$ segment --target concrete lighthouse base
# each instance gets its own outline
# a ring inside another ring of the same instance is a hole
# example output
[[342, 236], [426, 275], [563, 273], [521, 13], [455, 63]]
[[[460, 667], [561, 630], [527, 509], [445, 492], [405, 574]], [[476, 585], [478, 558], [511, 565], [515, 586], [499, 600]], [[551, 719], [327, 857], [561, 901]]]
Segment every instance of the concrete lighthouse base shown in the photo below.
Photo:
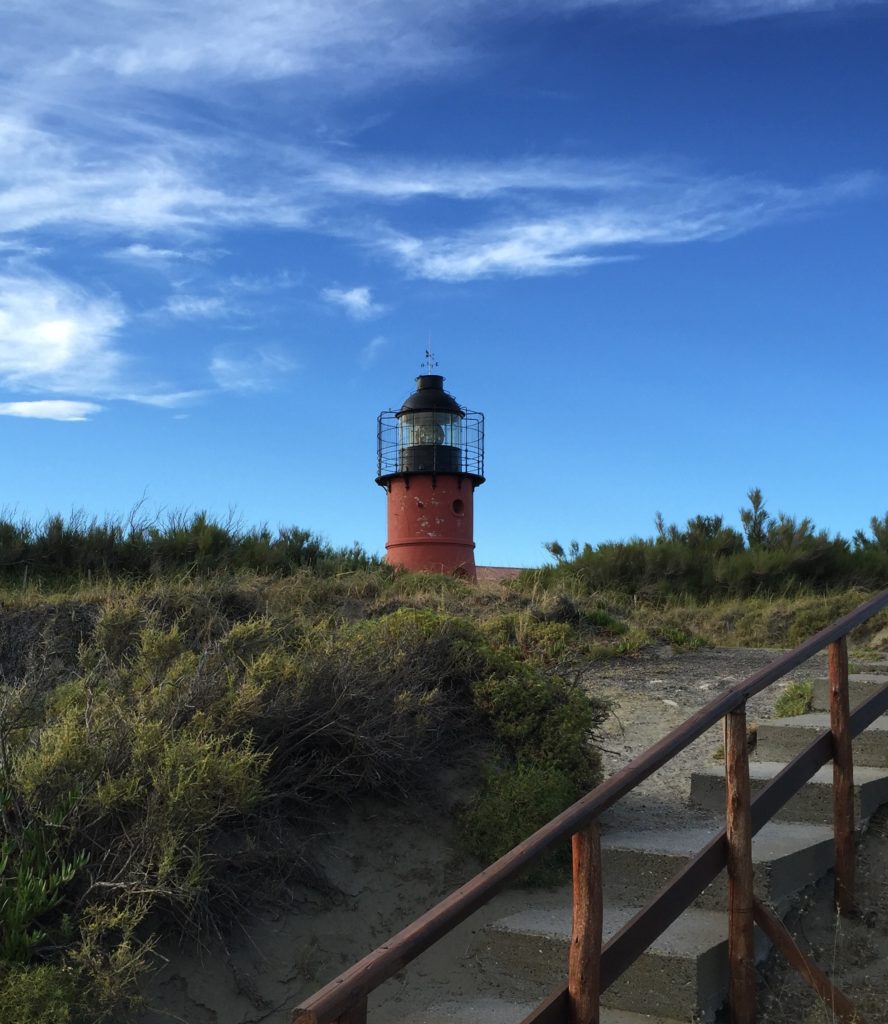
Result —
[[473, 498], [475, 482], [471, 476], [443, 474], [394, 475], [387, 481], [388, 499], [388, 521], [387, 562], [411, 571], [430, 571], [476, 578], [473, 533]]

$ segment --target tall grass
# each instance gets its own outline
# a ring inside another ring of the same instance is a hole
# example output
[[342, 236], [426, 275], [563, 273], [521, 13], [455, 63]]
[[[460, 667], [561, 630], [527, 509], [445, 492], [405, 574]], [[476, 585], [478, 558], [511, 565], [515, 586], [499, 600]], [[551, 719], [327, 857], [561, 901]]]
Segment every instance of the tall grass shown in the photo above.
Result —
[[323, 575], [380, 565], [356, 543], [351, 547], [334, 547], [317, 534], [294, 526], [272, 530], [264, 526], [247, 528], [232, 517], [223, 521], [204, 513], [171, 512], [162, 517], [145, 517], [137, 509], [124, 519], [110, 517], [100, 520], [81, 512], [49, 516], [37, 522], [0, 513], [0, 583], [12, 585], [38, 581], [57, 585], [118, 576], [142, 579], [182, 573], [211, 574], [249, 570], [268, 575], [284, 575], [306, 568]]

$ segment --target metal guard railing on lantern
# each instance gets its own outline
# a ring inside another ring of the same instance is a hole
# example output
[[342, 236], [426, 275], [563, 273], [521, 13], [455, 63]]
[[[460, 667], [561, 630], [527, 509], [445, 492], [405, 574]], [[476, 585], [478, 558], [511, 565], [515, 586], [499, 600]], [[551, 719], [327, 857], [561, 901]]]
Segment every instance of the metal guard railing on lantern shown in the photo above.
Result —
[[[888, 685], [849, 714], [847, 633], [888, 605], [887, 589], [706, 705], [676, 729], [366, 957], [337, 977], [296, 1009], [294, 1024], [365, 1024], [368, 995], [473, 913], [515, 877], [568, 836], [572, 836], [574, 877], [573, 930], [566, 981], [519, 1024], [598, 1024], [599, 995], [625, 971], [727, 866], [728, 872], [728, 921], [731, 1021], [735, 1024], [752, 1024], [755, 1019], [755, 976], [753, 970], [753, 919], [842, 1021], [857, 1019], [850, 1003], [797, 948], [785, 927], [753, 894], [751, 838], [830, 758], [834, 763], [833, 806], [834, 810], [836, 903], [841, 914], [852, 912], [854, 888], [854, 808], [851, 741], [888, 708]], [[597, 817], [720, 720], [725, 718], [726, 826], [602, 947], [602, 893]], [[830, 727], [794, 759], [751, 799], [745, 715], [746, 701], [829, 645]]]
[[[482, 413], [463, 409], [464, 415], [460, 422], [460, 436], [458, 445], [421, 445], [425, 459], [419, 464], [423, 467], [417, 471], [409, 455], [411, 448], [401, 443], [400, 424], [395, 410], [389, 410], [381, 413], [378, 418], [377, 442], [377, 482], [383, 482], [389, 477], [413, 472], [452, 473], [470, 476], [481, 482], [484, 478], [484, 417]], [[435, 462], [436, 450], [440, 452], [441, 458]]]

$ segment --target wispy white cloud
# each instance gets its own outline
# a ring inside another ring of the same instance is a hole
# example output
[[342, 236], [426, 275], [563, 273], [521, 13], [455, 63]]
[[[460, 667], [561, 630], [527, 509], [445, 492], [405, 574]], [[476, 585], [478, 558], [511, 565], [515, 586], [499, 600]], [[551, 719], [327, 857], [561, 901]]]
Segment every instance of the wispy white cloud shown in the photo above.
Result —
[[280, 385], [282, 376], [296, 370], [296, 363], [285, 353], [275, 348], [265, 347], [254, 350], [247, 350], [240, 347], [227, 346], [217, 349], [211, 361], [209, 371], [218, 388], [229, 391], [255, 392], [272, 390]]
[[353, 319], [362, 320], [373, 318], [385, 312], [387, 307], [379, 303], [373, 301], [371, 288], [367, 286], [360, 286], [349, 289], [343, 289], [331, 287], [323, 289], [320, 296], [327, 302], [341, 308]]
[[446, 5], [410, 0], [328, 0], [323, 4], [308, 0], [283, 3], [278, 0], [206, 0], [198, 5], [171, 4], [162, 0], [93, 0], [57, 0], [51, 5], [7, 3], [0, 18], [2, 66], [27, 68], [26, 59], [40, 72], [30, 78], [44, 88], [82, 77], [105, 81], [110, 73], [120, 80], [177, 89], [204, 90], [221, 81], [270, 81], [291, 78], [361, 88], [392, 76], [424, 74], [470, 60], [504, 22], [632, 7], [708, 20], [740, 19], [839, 11], [867, 5], [875, 0], [515, 0], [506, 6], [494, 0], [464, 0]]
[[[189, 7], [156, 0], [98, 0], [87, 8], [84, 0], [61, 0], [51, 6], [14, 3], [0, 10], [0, 63], [7, 76], [0, 87], [11, 99], [0, 118], [0, 236], [0, 246], [28, 245], [31, 231], [83, 238], [90, 233], [143, 239], [104, 254], [159, 269], [201, 257], [214, 233], [267, 226], [330, 235], [373, 248], [417, 276], [448, 282], [486, 276], [554, 273], [639, 254], [645, 246], [726, 237], [866, 190], [862, 179], [801, 189], [734, 179], [712, 179], [648, 162], [516, 157], [499, 161], [385, 159], [364, 153], [351, 163], [296, 144], [280, 144], [255, 138], [248, 127], [231, 133], [207, 120], [179, 130], [163, 96], [251, 81], [298, 79], [363, 87], [386, 76], [424, 74], [479, 55], [474, 36], [496, 41], [478, 30], [507, 18], [558, 17], [626, 5], [721, 19], [832, 11], [865, 5], [867, 0], [521, 0], [505, 7], [493, 0], [465, 0], [445, 6], [402, 0], [307, 2], [213, 0]], [[180, 290], [167, 301], [166, 313], [180, 319], [217, 318], [238, 312], [233, 293], [263, 290], [231, 279], [196, 295]], [[99, 373], [121, 356], [107, 340], [125, 319], [119, 304], [80, 297], [87, 321], [73, 320], [77, 337], [103, 336]], [[360, 321], [385, 310], [364, 287], [324, 289], [321, 297]], [[422, 226], [393, 227], [389, 220], [429, 198], [449, 200], [423, 216]], [[61, 116], [45, 97], [53, 92], [71, 97]], [[458, 203], [461, 231], [452, 230], [451, 204]], [[16, 323], [26, 316], [20, 305], [11, 313]], [[373, 224], [375, 236], [355, 225]]]
[[153, 247], [143, 243], [134, 243], [125, 247], [109, 251], [107, 255], [113, 258], [132, 262], [148, 264], [163, 264], [188, 258], [185, 252], [173, 249]]
[[116, 336], [127, 318], [117, 299], [96, 297], [54, 276], [0, 275], [0, 379], [8, 386], [97, 394], [103, 393], [115, 380], [123, 362], [123, 356], [116, 346]]
[[863, 175], [823, 183], [804, 189], [742, 179], [675, 179], [635, 189], [629, 188], [588, 200], [588, 204], [539, 215], [519, 213], [506, 220], [494, 220], [460, 232], [435, 234], [425, 238], [406, 233], [377, 231], [374, 243], [395, 257], [411, 275], [442, 281], [460, 281], [497, 275], [532, 276], [571, 270], [606, 261], [635, 257], [646, 247], [732, 237], [795, 214], [867, 193], [876, 179]]
[[388, 344], [388, 338], [381, 336], [376, 336], [369, 341], [363, 348], [360, 353], [359, 358], [361, 365], [365, 368], [369, 367], [379, 356]]
[[248, 295], [264, 294], [291, 289], [300, 283], [302, 279], [301, 275], [288, 268], [269, 275], [233, 275], [226, 279], [224, 287], [227, 292]]
[[167, 300], [161, 311], [178, 319], [188, 320], [234, 318], [248, 319], [252, 310], [260, 299], [264, 302], [269, 294], [288, 290], [295, 286], [296, 278], [289, 270], [269, 275], [233, 275], [209, 281], [205, 293], [174, 291]]
[[[105, 0], [88, 5], [82, 0], [58, 0], [50, 10], [35, 5], [8, 19], [6, 52], [10, 59], [19, 59], [16, 49], [29, 42], [41, 50], [41, 77], [58, 78], [113, 74], [122, 79], [182, 87], [184, 80], [196, 88], [220, 80], [258, 81], [297, 77], [311, 79], [362, 75], [364, 79], [388, 77], [400, 69], [420, 71], [454, 59], [450, 51], [458, 48], [455, 12], [405, 0], [364, 0], [359, 4], [330, 0], [325, 4], [304, 0], [283, 4], [278, 0], [254, 0], [249, 5], [232, 0], [209, 0], [197, 5], [174, 5], [156, 0], [128, 0], [123, 4]], [[481, 13], [492, 6], [490, 0], [476, 0], [460, 5]]]
[[402, 201], [425, 197], [442, 197], [460, 199], [486, 199], [510, 192], [549, 190], [555, 192], [606, 187], [633, 182], [640, 170], [639, 166], [584, 163], [579, 161], [519, 160], [508, 162], [463, 162], [452, 160], [427, 165], [396, 160], [381, 161], [369, 159], [353, 165], [340, 161], [323, 163], [305, 176], [327, 193], [383, 200]]
[[206, 396], [208, 392], [204, 389], [170, 392], [124, 392], [115, 397], [127, 401], [159, 408], [170, 409], [190, 404]]
[[0, 403], [0, 415], [25, 418], [46, 419], [67, 422], [80, 422], [101, 411], [103, 407], [95, 403], [78, 401], [62, 400], [35, 400]]
[[173, 316], [182, 319], [209, 319], [227, 316], [232, 311], [226, 299], [220, 296], [204, 296], [184, 294], [178, 294], [171, 297], [166, 304], [165, 310]]
[[[92, 124], [93, 137], [39, 126], [29, 114], [12, 112], [0, 118], [0, 224], [4, 232], [24, 232], [45, 226], [86, 228], [105, 231], [200, 233], [208, 229], [261, 224], [295, 228], [305, 223], [305, 213], [284, 190], [246, 185], [236, 189], [224, 180], [225, 156], [213, 142], [187, 138], [180, 132], [151, 130], [135, 124], [124, 125], [119, 138], [107, 139], [100, 134], [105, 126]], [[141, 248], [129, 246], [129, 255], [146, 259], [154, 247]], [[153, 253], [174, 253], [171, 247], [157, 247]]]

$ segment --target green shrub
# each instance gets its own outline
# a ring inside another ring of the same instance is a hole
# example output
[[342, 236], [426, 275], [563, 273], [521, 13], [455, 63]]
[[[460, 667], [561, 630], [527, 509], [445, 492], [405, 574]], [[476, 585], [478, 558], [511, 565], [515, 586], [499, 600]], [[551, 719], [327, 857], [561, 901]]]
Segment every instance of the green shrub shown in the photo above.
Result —
[[145, 905], [137, 901], [134, 905], [125, 902], [102, 907], [88, 906], [83, 914], [80, 931], [61, 952], [61, 959], [51, 963], [18, 964], [0, 961], [0, 1008], [4, 1024], [97, 1024], [121, 1020], [121, 1015], [141, 1004], [137, 981], [147, 968], [154, 943], [136, 938], [136, 930], [144, 919]]
[[[541, 827], [580, 797], [584, 791], [566, 773], [554, 767], [530, 763], [520, 763], [510, 768], [503, 768], [486, 773], [478, 792], [462, 811], [459, 819], [460, 831], [465, 848], [485, 865], [500, 857]], [[550, 853], [529, 872], [527, 878], [532, 883], [545, 884], [554, 880], [568, 861], [570, 848], [565, 843], [561, 848]]]
[[475, 684], [474, 697], [477, 706], [488, 718], [501, 755], [510, 763], [532, 765], [564, 774], [580, 790], [590, 790], [601, 778], [600, 756], [591, 743], [594, 732], [607, 716], [608, 708], [605, 702], [590, 697], [579, 685], [555, 676], [547, 676], [526, 667], [517, 667], [509, 675], [489, 677]]
[[3, 1013], [4, 1024], [72, 1024], [77, 1020], [82, 991], [77, 975], [64, 965], [44, 963], [30, 966], [0, 964], [0, 1007]]
[[[459, 815], [459, 826], [464, 846], [483, 862], [498, 858], [601, 781], [601, 759], [592, 742], [595, 730], [608, 715], [607, 703], [588, 694], [577, 682], [546, 674], [529, 665], [502, 657], [495, 673], [475, 683], [473, 691], [476, 704], [489, 721], [495, 742], [493, 767], [485, 774], [479, 791]], [[564, 850], [545, 857], [527, 878], [537, 883], [551, 881], [564, 859]]]
[[485, 635], [498, 647], [514, 646], [526, 658], [544, 665], [554, 665], [568, 656], [575, 657], [581, 656], [585, 646], [576, 629], [570, 623], [558, 621], [541, 621], [531, 617], [528, 611], [502, 613], [492, 617], [485, 622], [482, 628]]
[[[44, 1013], [75, 1024], [120, 1019], [150, 958], [153, 934], [172, 929], [201, 933], [236, 916], [253, 893], [299, 874], [310, 881], [310, 865], [285, 823], [309, 834], [330, 804], [363, 793], [402, 797], [420, 792], [454, 753], [487, 749], [491, 766], [478, 802], [479, 814], [510, 814], [507, 778], [532, 801], [536, 786], [546, 819], [598, 781], [601, 766], [591, 740], [606, 711], [575, 682], [551, 670], [624, 638], [592, 600], [532, 602], [520, 592], [497, 593], [435, 576], [421, 581], [363, 569], [337, 577], [306, 569], [271, 581], [248, 575], [165, 579], [85, 590], [91, 631], [57, 685], [30, 671], [0, 689], [0, 770], [8, 792], [0, 801], [23, 821], [52, 823], [58, 807], [68, 808], [45, 842], [24, 835], [45, 888], [31, 892], [10, 867], [22, 849], [0, 831], [10, 853], [0, 873], [0, 902], [16, 889], [26, 898], [0, 965], [0, 991], [13, 993], [35, 1021]], [[210, 531], [204, 537], [210, 548], [225, 539]]]
[[808, 681], [791, 681], [776, 699], [774, 707], [774, 716], [778, 718], [792, 717], [805, 714], [811, 711], [813, 704], [813, 683]]
[[752, 489], [746, 494], [751, 506], [740, 510], [743, 533], [726, 524], [721, 515], [698, 515], [688, 520], [684, 527], [666, 524], [658, 513], [656, 520], [657, 536], [590, 545], [570, 544], [569, 555], [557, 541], [545, 545], [558, 563], [535, 574], [534, 584], [552, 590], [567, 586], [592, 594], [604, 591], [616, 591], [645, 601], [660, 602], [676, 597], [690, 597], [699, 601], [731, 597], [782, 596], [809, 593], [823, 593], [857, 587], [872, 590], [888, 585], [888, 546], [885, 542], [887, 517], [870, 519], [871, 537], [858, 530], [851, 541], [815, 528], [810, 519], [767, 513], [760, 490]]

